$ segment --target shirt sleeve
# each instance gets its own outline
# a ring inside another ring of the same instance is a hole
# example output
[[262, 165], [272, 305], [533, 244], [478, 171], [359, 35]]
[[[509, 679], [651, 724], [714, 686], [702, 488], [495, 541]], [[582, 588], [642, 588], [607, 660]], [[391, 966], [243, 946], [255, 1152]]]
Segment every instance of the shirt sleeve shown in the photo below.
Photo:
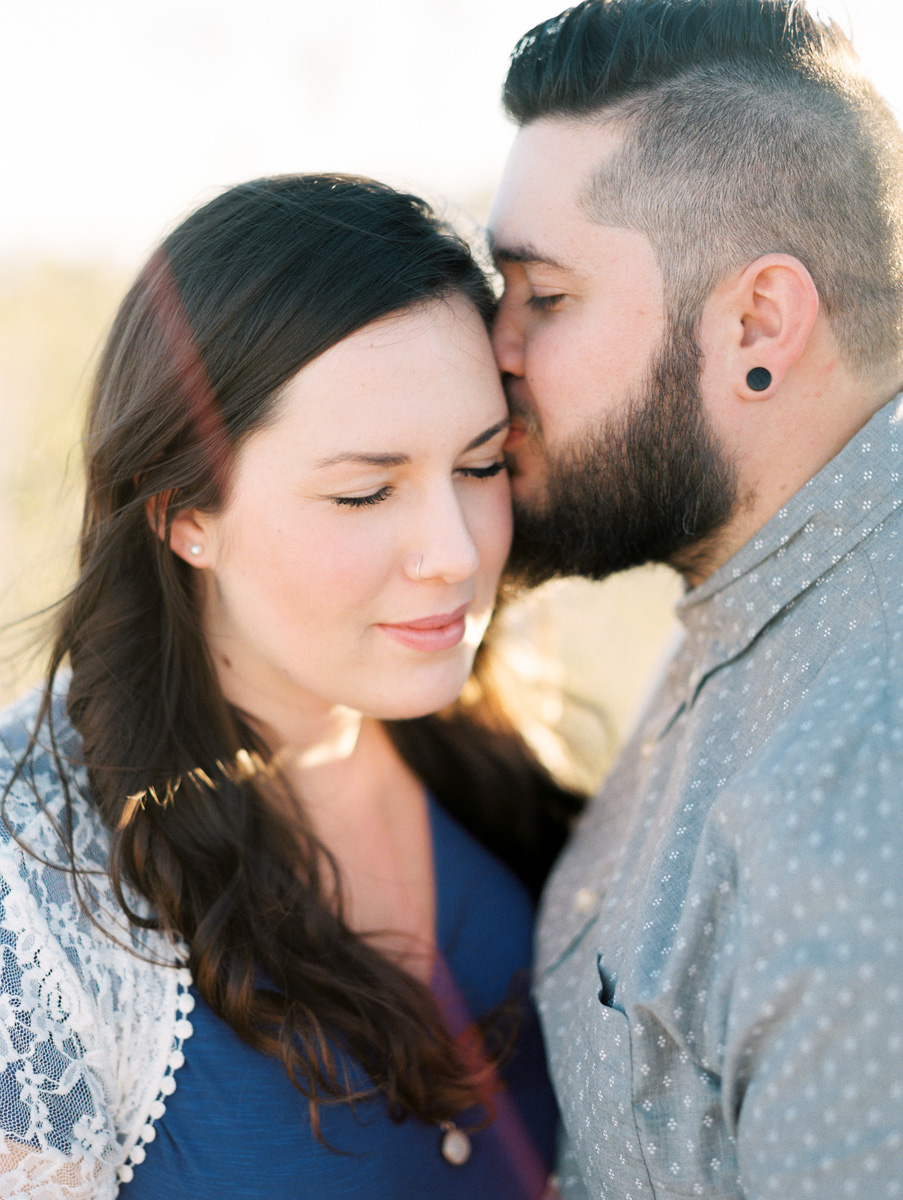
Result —
[[102, 1084], [101, 1054], [86, 1032], [92, 1027], [92, 998], [85, 992], [74, 964], [59, 938], [65, 911], [54, 899], [54, 869], [24, 868], [23, 851], [11, 840], [0, 839], [0, 1193], [7, 1200], [104, 1200], [115, 1195], [116, 1141]]
[[722, 1096], [735, 1127], [741, 1182], [749, 1198], [814, 1196], [821, 1200], [901, 1196], [900, 1171], [903, 1158], [903, 975], [900, 889], [903, 872], [903, 767], [899, 738], [885, 721], [860, 731], [859, 744], [824, 737], [826, 721], [820, 725], [821, 758], [815, 768], [801, 743], [760, 776], [744, 800], [762, 815], [737, 853], [743, 899], [737, 941], [739, 948], [729, 1016]]

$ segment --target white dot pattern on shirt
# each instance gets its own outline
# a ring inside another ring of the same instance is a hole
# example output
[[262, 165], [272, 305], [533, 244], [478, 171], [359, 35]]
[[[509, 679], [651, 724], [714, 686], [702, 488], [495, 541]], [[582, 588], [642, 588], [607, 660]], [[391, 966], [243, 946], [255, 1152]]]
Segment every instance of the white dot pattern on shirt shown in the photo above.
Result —
[[[571, 1148], [562, 1184], [564, 1196], [637, 1196], [898, 1196], [903, 1132], [903, 915], [901, 911], [903, 736], [903, 577], [897, 559], [903, 520], [899, 491], [900, 427], [887, 408], [728, 565], [681, 604], [687, 636], [654, 709], [625, 752], [558, 869], [543, 904], [538, 995]], [[601, 897], [591, 915], [574, 908], [579, 889]]]

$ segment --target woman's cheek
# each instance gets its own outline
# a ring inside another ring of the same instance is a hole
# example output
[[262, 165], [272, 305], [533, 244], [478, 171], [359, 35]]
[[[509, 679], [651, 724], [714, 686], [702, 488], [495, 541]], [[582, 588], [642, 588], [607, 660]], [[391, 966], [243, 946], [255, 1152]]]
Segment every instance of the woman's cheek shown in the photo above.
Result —
[[513, 519], [511, 489], [507, 473], [503, 473], [499, 478], [488, 517], [488, 526], [490, 534], [487, 550], [494, 571], [500, 574], [509, 553], [513, 534]]
[[358, 510], [338, 511], [339, 520], [331, 522], [310, 544], [308, 563], [322, 584], [329, 583], [337, 588], [359, 594], [382, 579], [391, 568], [396, 557], [395, 542], [390, 523], [385, 517], [369, 508]]

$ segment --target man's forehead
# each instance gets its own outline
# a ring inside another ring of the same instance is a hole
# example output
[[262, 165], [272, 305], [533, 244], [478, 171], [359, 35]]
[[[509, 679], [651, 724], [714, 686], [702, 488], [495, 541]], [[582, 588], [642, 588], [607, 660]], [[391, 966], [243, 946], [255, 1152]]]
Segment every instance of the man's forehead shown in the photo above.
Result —
[[516, 189], [545, 194], [565, 190], [579, 189], [598, 168], [615, 157], [624, 149], [626, 132], [621, 124], [599, 118], [556, 118], [540, 119], [522, 126], [517, 132], [509, 151], [504, 168], [502, 188], [508, 180]]
[[577, 122], [546, 118], [520, 128], [506, 163], [489, 219], [489, 246], [497, 265], [519, 264], [544, 266], [580, 275], [582, 255], [576, 245], [587, 237], [587, 224], [594, 224], [588, 201], [599, 168], [621, 144], [621, 138], [610, 127], [586, 120]]

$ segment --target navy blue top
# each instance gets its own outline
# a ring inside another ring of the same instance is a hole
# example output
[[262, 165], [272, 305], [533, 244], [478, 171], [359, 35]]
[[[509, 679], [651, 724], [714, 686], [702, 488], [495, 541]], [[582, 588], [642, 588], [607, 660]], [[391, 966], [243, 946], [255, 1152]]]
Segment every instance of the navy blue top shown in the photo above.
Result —
[[[542, 1178], [553, 1159], [557, 1111], [546, 1073], [539, 1029], [532, 1009], [528, 1010], [515, 1053], [501, 1070], [508, 1091], [499, 1098], [494, 1124], [470, 1134], [474, 1151], [465, 1166], [452, 1166], [441, 1157], [441, 1130], [410, 1117], [396, 1124], [379, 1096], [359, 1103], [321, 1106], [322, 1131], [330, 1150], [312, 1134], [306, 1100], [291, 1084], [281, 1064], [247, 1046], [195, 993], [194, 1032], [185, 1045], [185, 1063], [176, 1071], [177, 1090], [169, 1097], [144, 1162], [136, 1166], [133, 1181], [120, 1187], [120, 1200], [354, 1200], [415, 1200], [539, 1200]], [[438, 944], [458, 994], [474, 1019], [505, 1000], [512, 980], [530, 968], [533, 912], [529, 896], [513, 874], [431, 799], [430, 814], [436, 887]]]

